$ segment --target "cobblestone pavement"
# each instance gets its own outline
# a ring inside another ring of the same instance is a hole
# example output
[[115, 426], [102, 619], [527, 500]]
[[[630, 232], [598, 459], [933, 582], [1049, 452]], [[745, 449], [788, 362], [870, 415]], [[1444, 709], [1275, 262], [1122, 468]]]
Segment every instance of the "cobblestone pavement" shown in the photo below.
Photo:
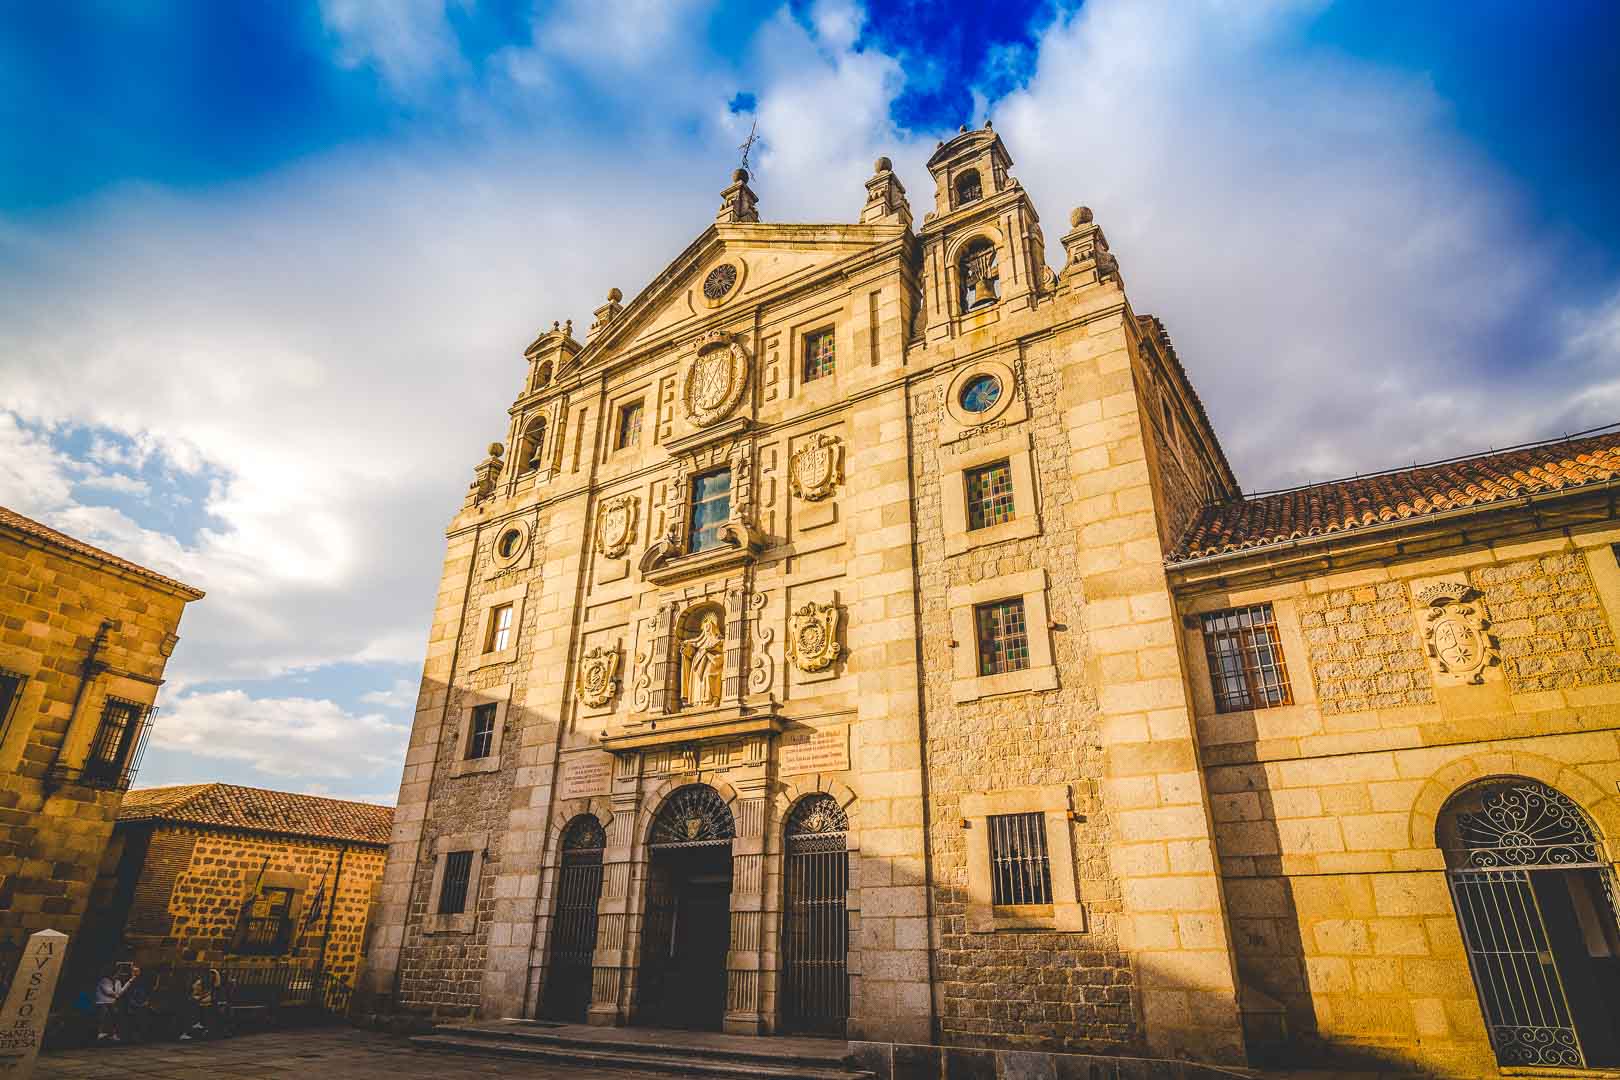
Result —
[[305, 1080], [443, 1080], [448, 1074], [458, 1077], [545, 1077], [549, 1080], [646, 1080], [647, 1073], [419, 1051], [400, 1037], [352, 1028], [324, 1028], [250, 1034], [226, 1040], [132, 1046], [103, 1046], [41, 1055], [35, 1080], [205, 1080], [236, 1080], [301, 1077]]

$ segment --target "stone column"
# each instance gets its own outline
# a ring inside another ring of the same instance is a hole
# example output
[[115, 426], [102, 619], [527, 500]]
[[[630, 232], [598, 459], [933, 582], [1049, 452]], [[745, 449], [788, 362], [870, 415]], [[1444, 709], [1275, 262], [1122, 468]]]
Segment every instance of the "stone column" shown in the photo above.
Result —
[[[730, 942], [727, 958], [727, 997], [723, 1030], [735, 1034], [762, 1034], [767, 1028], [763, 1011], [764, 871], [768, 781], [761, 768], [761, 776], [732, 783], [741, 795], [734, 806], [736, 834], [732, 842], [732, 874]], [[761, 750], [765, 745], [762, 739], [749, 744], [751, 752]]]
[[614, 770], [611, 820], [608, 827], [603, 862], [603, 878], [598, 910], [598, 934], [594, 953], [591, 1001], [587, 1015], [588, 1023], [599, 1026], [620, 1026], [630, 1022], [634, 1002], [636, 958], [633, 947], [639, 940], [640, 912], [632, 913], [632, 896], [639, 891], [647, 870], [647, 863], [636, 864], [635, 824], [639, 800], [640, 754], [618, 754]]

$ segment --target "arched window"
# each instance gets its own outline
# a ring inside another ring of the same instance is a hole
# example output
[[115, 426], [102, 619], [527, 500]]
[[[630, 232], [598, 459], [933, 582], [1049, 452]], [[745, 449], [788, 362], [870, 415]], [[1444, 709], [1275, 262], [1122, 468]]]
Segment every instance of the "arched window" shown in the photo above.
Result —
[[1620, 927], [1617, 923], [1609, 865], [1591, 824], [1573, 800], [1546, 785], [1524, 778], [1501, 778], [1474, 785], [1455, 794], [1438, 819], [1437, 834], [1468, 958], [1495, 1053], [1502, 1065], [1593, 1067], [1620, 1064], [1620, 1007], [1611, 990], [1620, 974]]
[[980, 238], [968, 243], [959, 259], [958, 268], [960, 287], [961, 310], [965, 313], [995, 304], [999, 298], [995, 247], [988, 239]]
[[676, 790], [666, 801], [651, 826], [650, 844], [655, 847], [692, 846], [729, 843], [736, 833], [733, 815], [723, 799], [713, 788], [702, 784], [691, 784]]
[[550, 361], [545, 361], [536, 368], [532, 384], [530, 390], [537, 390], [550, 383], [552, 375], [552, 365]]
[[957, 207], [965, 206], [980, 199], [982, 195], [982, 185], [978, 172], [974, 170], [967, 170], [959, 175], [955, 180], [956, 202]]
[[541, 467], [545, 447], [546, 421], [543, 416], [535, 416], [525, 428], [520, 442], [518, 459], [520, 475], [532, 472]]

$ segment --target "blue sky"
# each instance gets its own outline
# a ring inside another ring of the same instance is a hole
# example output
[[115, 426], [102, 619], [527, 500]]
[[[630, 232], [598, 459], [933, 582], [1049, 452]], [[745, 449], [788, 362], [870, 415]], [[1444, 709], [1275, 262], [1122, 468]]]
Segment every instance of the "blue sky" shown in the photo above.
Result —
[[610, 286], [632, 295], [705, 226], [750, 124], [759, 124], [754, 180], [766, 220], [853, 220], [873, 156], [892, 156], [921, 216], [929, 187], [922, 161], [957, 125], [993, 118], [1044, 218], [1051, 252], [1071, 206], [1089, 203], [1111, 239], [1136, 309], [1164, 317], [1246, 487], [1254, 490], [1512, 443], [1620, 419], [1620, 13], [1615, 4], [1212, 3], [1097, 0], [1084, 4], [573, 2], [541, 5], [460, 0], [11, 4], [0, 30], [0, 501], [209, 590], [186, 616], [141, 783], [223, 780], [392, 799], [449, 518], [485, 442], [500, 435], [534, 329], [563, 317], [583, 326]]

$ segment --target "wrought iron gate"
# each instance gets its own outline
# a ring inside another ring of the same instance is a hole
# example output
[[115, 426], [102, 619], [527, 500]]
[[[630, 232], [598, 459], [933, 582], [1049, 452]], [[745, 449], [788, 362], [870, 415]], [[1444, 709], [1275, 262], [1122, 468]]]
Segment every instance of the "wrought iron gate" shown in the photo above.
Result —
[[[1442, 820], [1440, 840], [1448, 861], [1448, 877], [1469, 962], [1497, 1058], [1503, 1065], [1586, 1066], [1587, 1058], [1534, 878], [1538, 874], [1594, 870], [1602, 872], [1605, 891], [1609, 892], [1609, 873], [1590, 827], [1575, 804], [1556, 790], [1528, 780], [1491, 783], [1461, 792]], [[1605, 917], [1613, 918], [1612, 892]]]
[[786, 899], [783, 930], [783, 1013], [785, 1025], [792, 1030], [844, 1036], [849, 1011], [847, 892], [849, 885], [849, 866], [846, 845], [848, 819], [835, 800], [825, 795], [815, 795], [798, 802], [787, 822], [784, 866]]
[[602, 885], [605, 832], [595, 816], [585, 814], [575, 818], [564, 832], [552, 936], [551, 960], [546, 978], [544, 1014], [551, 1018], [585, 1021], [591, 998], [593, 959], [598, 927], [598, 907]]

